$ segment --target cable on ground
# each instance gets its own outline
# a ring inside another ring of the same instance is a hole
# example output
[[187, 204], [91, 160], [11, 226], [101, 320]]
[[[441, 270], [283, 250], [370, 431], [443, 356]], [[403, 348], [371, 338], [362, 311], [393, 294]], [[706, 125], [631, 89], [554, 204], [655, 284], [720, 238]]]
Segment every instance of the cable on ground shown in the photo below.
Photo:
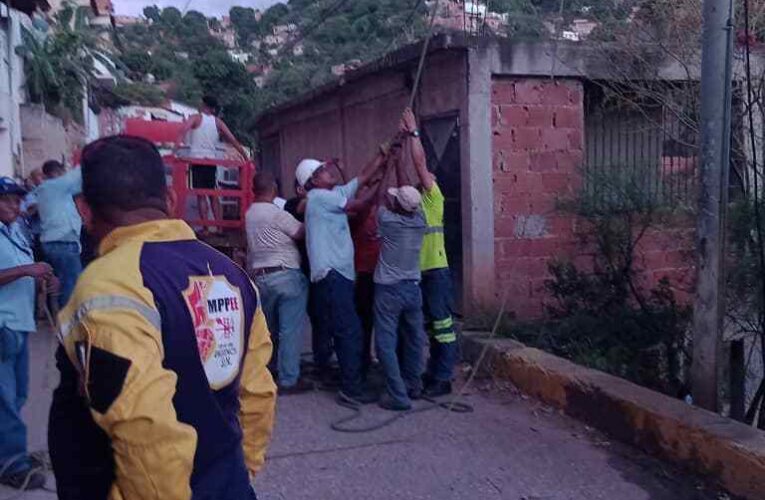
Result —
[[444, 409], [450, 412], [457, 413], [471, 413], [475, 410], [471, 405], [464, 403], [451, 401], [449, 402], [438, 401], [434, 399], [423, 397], [422, 400], [430, 404], [421, 407], [399, 412], [394, 415], [372, 425], [361, 427], [349, 427], [344, 425], [359, 419], [363, 416], [363, 408], [360, 406], [338, 401], [339, 405], [354, 411], [353, 414], [332, 422], [330, 426], [332, 430], [343, 433], [367, 433], [382, 429], [405, 417], [415, 414], [422, 413], [437, 409]]
[[[34, 452], [30, 454], [17, 454], [2, 464], [0, 468], [0, 476], [4, 475], [10, 468], [14, 464], [25, 458], [31, 458], [34, 463], [40, 465], [30, 468], [20, 488], [16, 491], [5, 497], [0, 497], [0, 500], [17, 500], [34, 490], [26, 490], [29, 484], [33, 475], [39, 472], [45, 473], [52, 471], [50, 459], [47, 451], [43, 450], [42, 451]], [[42, 490], [47, 492], [58, 493], [54, 490], [43, 486]]]
[[[472, 385], [484, 362], [490, 346], [490, 342], [486, 342], [468, 378], [465, 382], [449, 401], [440, 401], [426, 397], [421, 398], [430, 404], [422, 407], [400, 412], [386, 419], [368, 426], [360, 427], [349, 427], [345, 424], [355, 421], [363, 416], [363, 406], [337, 401], [340, 406], [353, 410], [353, 414], [332, 422], [330, 426], [333, 431], [344, 433], [365, 433], [377, 431], [390, 425], [408, 416], [442, 408], [449, 413], [467, 414], [475, 411], [471, 405], [457, 400], [463, 398], [468, 388]], [[492, 330], [488, 339], [490, 340], [495, 337], [504, 316], [507, 300], [507, 291], [503, 297], [502, 304], [494, 323]]]

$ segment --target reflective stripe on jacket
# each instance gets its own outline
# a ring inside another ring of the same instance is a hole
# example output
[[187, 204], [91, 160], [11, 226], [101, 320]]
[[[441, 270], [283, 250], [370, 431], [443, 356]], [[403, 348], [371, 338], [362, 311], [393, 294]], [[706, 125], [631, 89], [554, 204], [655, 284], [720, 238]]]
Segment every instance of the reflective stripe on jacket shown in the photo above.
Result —
[[273, 350], [257, 292], [245, 272], [220, 253], [196, 239], [192, 230], [182, 221], [162, 220], [114, 230], [101, 244], [100, 255], [82, 274], [71, 301], [59, 316], [66, 353], [79, 371], [94, 420], [110, 437], [117, 471], [110, 499], [170, 500], [196, 498], [233, 499], [237, 487], [249, 488], [249, 476], [261, 468], [273, 426], [275, 386], [266, 367]]

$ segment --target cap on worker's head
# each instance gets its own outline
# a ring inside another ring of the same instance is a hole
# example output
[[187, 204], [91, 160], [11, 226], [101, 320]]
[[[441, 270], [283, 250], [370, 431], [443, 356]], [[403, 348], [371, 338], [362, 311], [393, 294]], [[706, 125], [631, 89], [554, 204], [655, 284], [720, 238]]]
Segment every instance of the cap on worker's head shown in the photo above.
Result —
[[304, 159], [299, 164], [296, 170], [296, 180], [301, 187], [305, 187], [306, 184], [311, 178], [316, 171], [324, 165], [324, 163], [314, 159]]
[[416, 211], [420, 206], [422, 201], [422, 197], [419, 191], [412, 186], [403, 186], [399, 188], [389, 188], [388, 193], [396, 199], [403, 210], [410, 212]]
[[0, 177], [0, 195], [24, 195], [28, 192], [13, 179], [9, 177]]

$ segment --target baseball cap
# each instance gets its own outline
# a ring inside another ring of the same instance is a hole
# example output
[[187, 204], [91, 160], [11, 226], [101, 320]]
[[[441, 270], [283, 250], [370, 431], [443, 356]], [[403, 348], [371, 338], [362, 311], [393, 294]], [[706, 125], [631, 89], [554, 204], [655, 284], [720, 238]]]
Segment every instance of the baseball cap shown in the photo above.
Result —
[[28, 192], [13, 179], [9, 177], [0, 177], [0, 195], [24, 195]]
[[412, 212], [416, 211], [420, 206], [422, 201], [422, 197], [419, 191], [412, 186], [403, 186], [399, 188], [389, 188], [388, 193], [392, 196], [397, 199], [399, 204], [404, 211]]
[[296, 170], [296, 179], [300, 186], [304, 187], [318, 169], [325, 165], [325, 163], [314, 159], [304, 159], [299, 164]]

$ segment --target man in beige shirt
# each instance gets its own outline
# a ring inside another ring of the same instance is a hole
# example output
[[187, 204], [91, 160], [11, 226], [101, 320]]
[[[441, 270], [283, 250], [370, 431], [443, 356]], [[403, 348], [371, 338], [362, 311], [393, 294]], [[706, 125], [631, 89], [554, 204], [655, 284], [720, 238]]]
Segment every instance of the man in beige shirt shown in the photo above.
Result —
[[258, 172], [253, 181], [254, 202], [246, 214], [246, 228], [248, 244], [248, 269], [260, 291], [262, 305], [275, 346], [275, 358], [271, 364], [272, 371], [277, 371], [280, 394], [291, 394], [311, 389], [311, 385], [300, 379], [300, 357], [308, 297], [308, 282], [301, 270], [301, 257], [297, 242], [303, 239], [305, 234], [303, 225], [291, 215], [274, 204], [278, 188], [273, 175], [268, 172]]

